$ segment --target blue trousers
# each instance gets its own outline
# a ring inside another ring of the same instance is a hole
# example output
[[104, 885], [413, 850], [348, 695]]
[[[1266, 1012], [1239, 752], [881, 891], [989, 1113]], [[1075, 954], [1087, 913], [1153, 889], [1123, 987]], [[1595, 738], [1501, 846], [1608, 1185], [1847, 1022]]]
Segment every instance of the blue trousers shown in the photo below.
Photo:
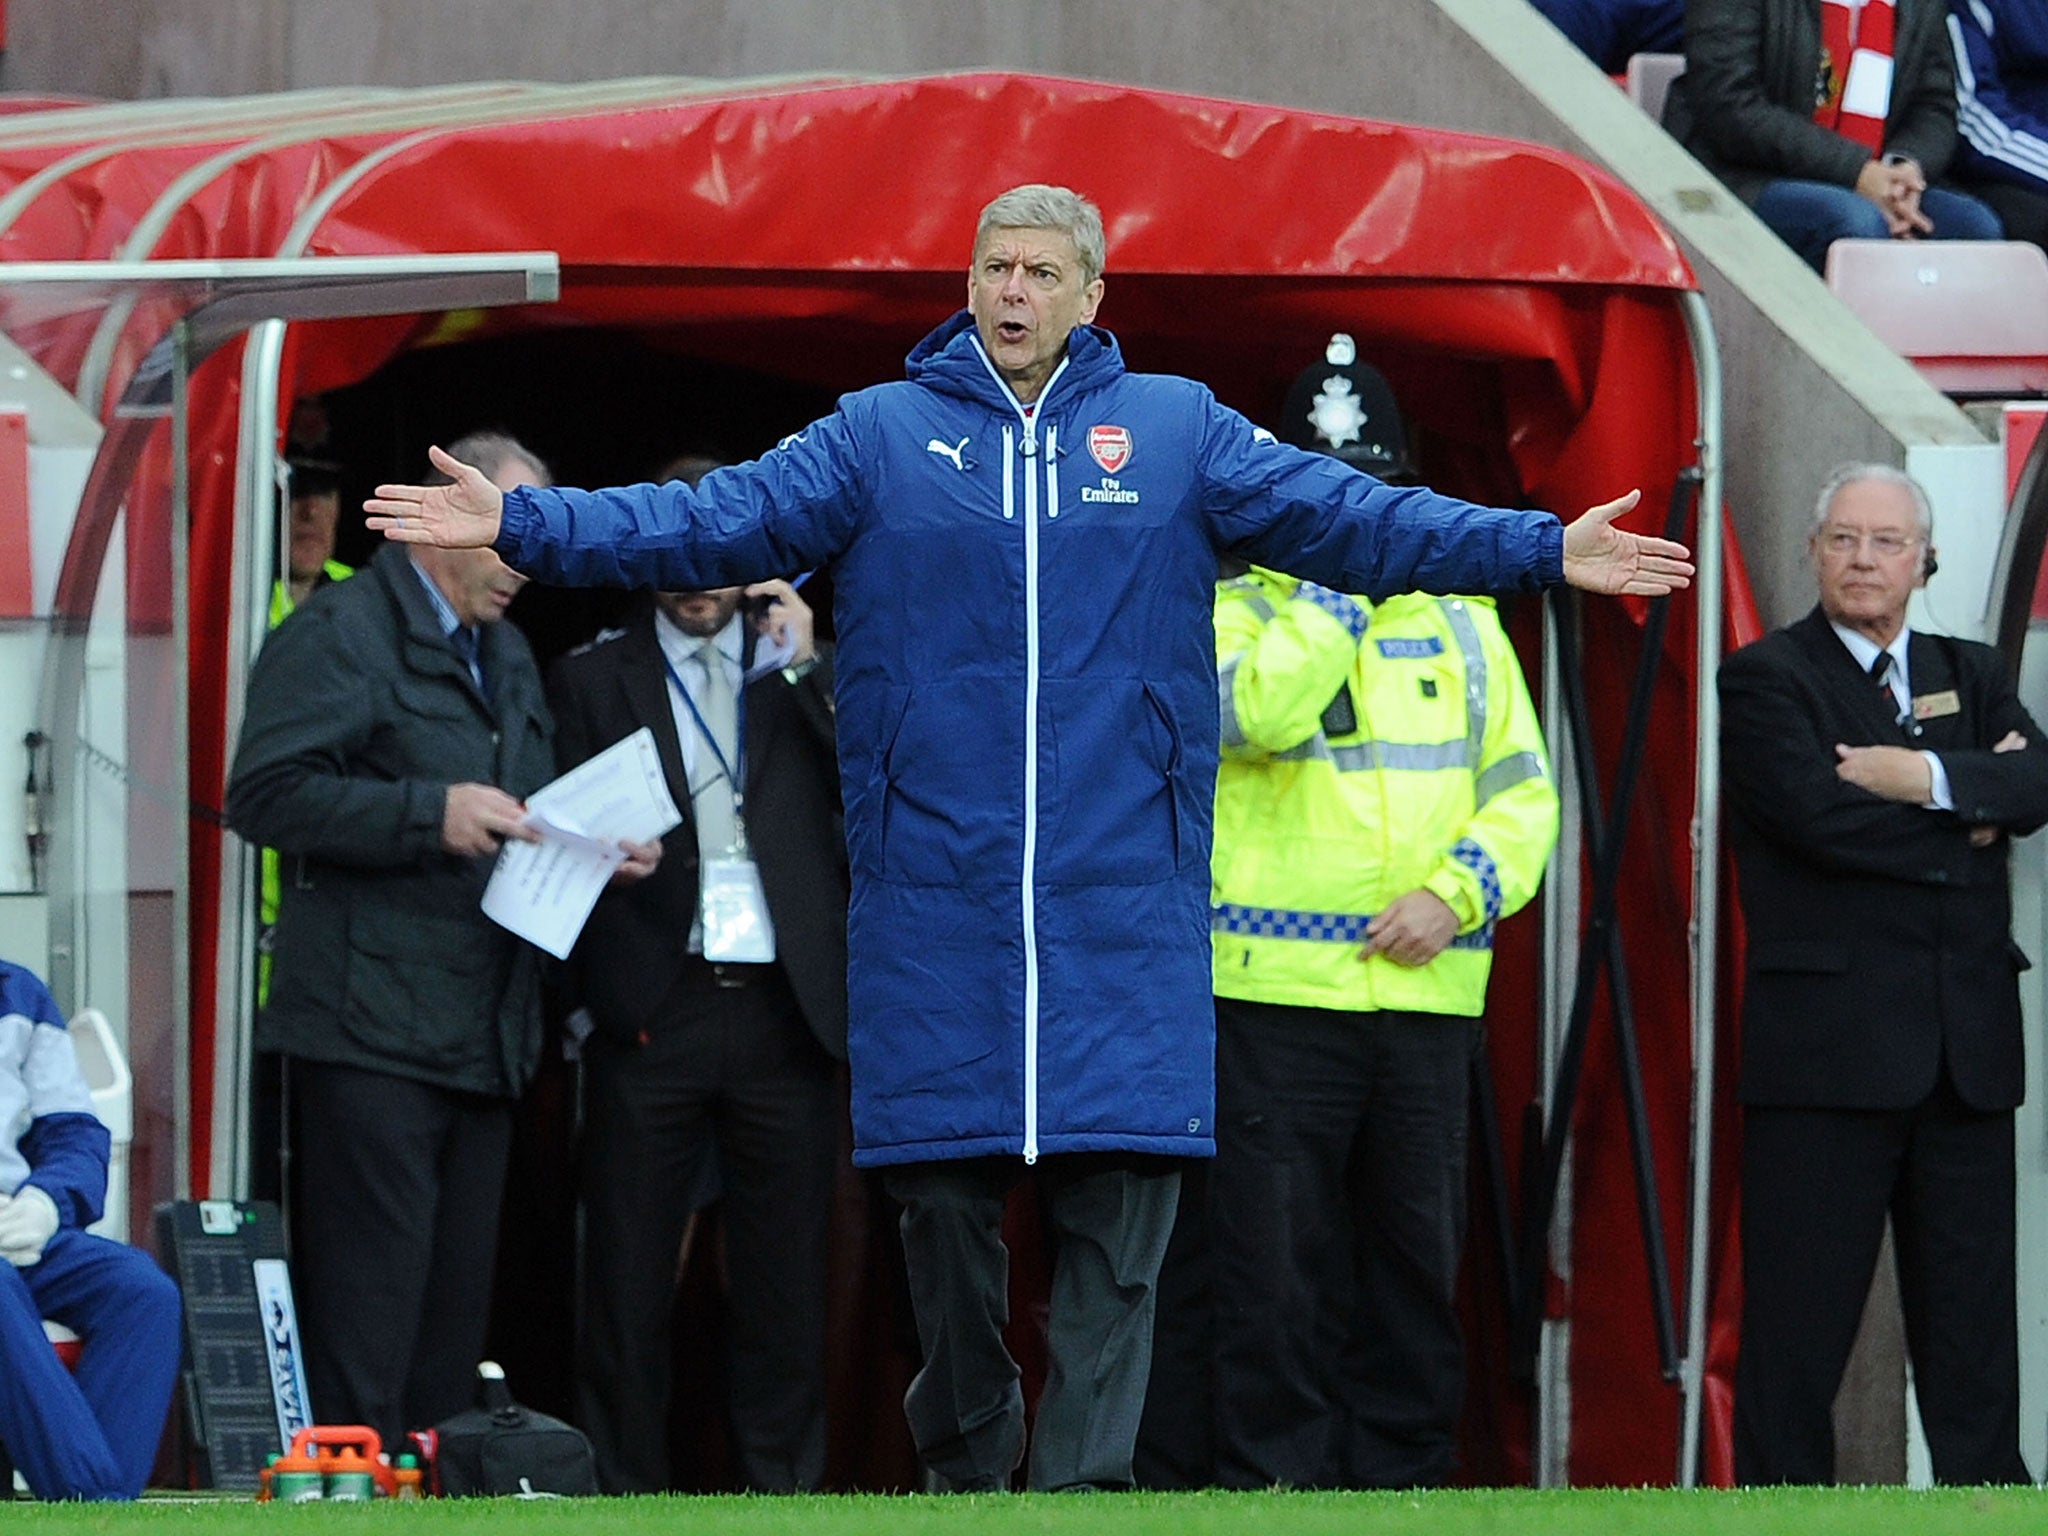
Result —
[[[154, 1460], [180, 1359], [180, 1297], [175, 1283], [142, 1251], [67, 1227], [54, 1235], [39, 1262], [22, 1270], [0, 1261], [0, 1442], [40, 1499], [132, 1499], [142, 1490]], [[80, 1334], [83, 1345], [76, 1373], [66, 1372], [40, 1326], [46, 1316]]]
[[[1781, 177], [1766, 184], [1754, 208], [1758, 217], [1817, 271], [1824, 271], [1828, 246], [1836, 239], [1886, 239], [1890, 234], [1882, 210], [1850, 188], [1817, 181]], [[1921, 195], [1921, 210], [1934, 226], [1931, 239], [1999, 240], [2005, 237], [1998, 215], [1980, 199], [1940, 186], [1931, 186]]]

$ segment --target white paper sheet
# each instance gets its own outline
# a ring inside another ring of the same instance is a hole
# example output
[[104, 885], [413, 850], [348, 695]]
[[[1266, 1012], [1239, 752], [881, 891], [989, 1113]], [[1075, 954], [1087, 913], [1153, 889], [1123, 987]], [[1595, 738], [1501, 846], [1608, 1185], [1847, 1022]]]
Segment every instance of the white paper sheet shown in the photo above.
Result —
[[485, 915], [558, 958], [566, 958], [604, 887], [625, 856], [618, 841], [653, 842], [682, 821], [668, 790], [651, 730], [644, 727], [528, 797], [526, 825], [540, 832], [542, 842], [506, 841], [481, 902]]

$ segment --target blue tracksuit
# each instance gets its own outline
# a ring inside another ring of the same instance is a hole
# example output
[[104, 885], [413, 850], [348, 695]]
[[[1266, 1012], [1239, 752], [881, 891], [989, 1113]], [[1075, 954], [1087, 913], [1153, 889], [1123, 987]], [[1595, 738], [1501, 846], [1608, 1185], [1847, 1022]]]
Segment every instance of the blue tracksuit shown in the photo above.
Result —
[[1953, 171], [1968, 178], [2005, 182], [2048, 197], [2048, 7], [2039, 0], [1950, 0], [1949, 30], [1956, 57], [1959, 141]]
[[1561, 527], [1549, 514], [1482, 509], [1419, 489], [1394, 490], [1325, 456], [1288, 448], [1187, 379], [1129, 374], [1109, 333], [1082, 328], [1033, 408], [1022, 407], [989, 363], [964, 312], [912, 351], [906, 381], [863, 390], [759, 460], [683, 484], [596, 492], [524, 489], [507, 495], [498, 552], [545, 581], [710, 589], [834, 562], [838, 739], [853, 886], [849, 925], [849, 1005], [856, 1162], [866, 1166], [977, 1156], [1105, 1151], [1212, 1156], [1213, 1036], [1208, 927], [1210, 833], [1219, 726], [1211, 610], [1220, 549], [1357, 594], [1533, 588], [1561, 577]]
[[[39, 978], [20, 967], [0, 959], [0, 1193], [33, 1184], [53, 1198], [61, 1223], [37, 1262], [21, 1269], [0, 1261], [0, 1441], [38, 1498], [131, 1499], [142, 1489], [155, 1456], [180, 1356], [180, 1309], [177, 1288], [145, 1253], [82, 1231], [100, 1216], [106, 1190], [110, 1135], [95, 1116], [62, 1016]], [[77, 1372], [68, 1375], [43, 1334], [44, 1317], [66, 1325], [84, 1340]]]

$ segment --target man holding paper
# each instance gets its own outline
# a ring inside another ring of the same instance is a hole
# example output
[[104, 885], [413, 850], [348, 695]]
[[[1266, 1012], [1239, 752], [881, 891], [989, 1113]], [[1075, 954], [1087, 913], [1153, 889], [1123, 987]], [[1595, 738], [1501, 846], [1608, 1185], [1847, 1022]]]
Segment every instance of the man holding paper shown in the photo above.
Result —
[[583, 1305], [577, 1354], [578, 1422], [591, 1435], [606, 1492], [659, 1492], [669, 1487], [670, 1329], [677, 1255], [694, 1195], [714, 1157], [721, 1182], [731, 1314], [730, 1421], [738, 1479], [752, 1491], [815, 1490], [825, 1473], [825, 1341], [829, 1202], [845, 1108], [838, 1064], [845, 1059], [847, 858], [841, 833], [828, 671], [813, 655], [810, 611], [785, 581], [708, 592], [656, 594], [619, 629], [561, 660], [548, 677], [562, 769], [649, 728], [672, 796], [685, 813], [652, 877], [601, 897], [570, 960], [577, 991], [596, 1028], [584, 1048]]
[[[386, 1442], [468, 1406], [483, 1342], [514, 1103], [536, 1068], [542, 1038], [537, 953], [482, 915], [478, 902], [503, 839], [525, 838], [523, 798], [552, 776], [551, 725], [536, 664], [517, 628], [498, 622], [524, 580], [488, 552], [389, 548], [354, 579], [320, 589], [268, 641], [255, 666], [226, 800], [234, 830], [283, 856], [271, 991], [258, 1023], [257, 1046], [286, 1056], [294, 1169], [294, 1266], [313, 1407], [322, 1422], [369, 1424]], [[537, 458], [507, 436], [480, 433], [464, 440], [467, 455], [501, 488], [549, 482]]]

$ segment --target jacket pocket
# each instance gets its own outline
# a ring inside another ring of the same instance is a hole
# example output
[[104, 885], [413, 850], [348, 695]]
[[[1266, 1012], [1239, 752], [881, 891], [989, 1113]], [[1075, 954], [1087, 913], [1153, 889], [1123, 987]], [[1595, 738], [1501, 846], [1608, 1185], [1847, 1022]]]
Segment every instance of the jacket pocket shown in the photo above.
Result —
[[505, 947], [492, 936], [479, 936], [476, 921], [431, 916], [382, 906], [358, 905], [349, 914], [346, 995], [341, 1015], [343, 1030], [371, 1063], [380, 1060], [441, 1068], [498, 1054], [490, 1031], [495, 1024], [501, 984], [499, 961]]
[[1179, 728], [1168, 706], [1145, 682], [1129, 678], [1043, 679], [1043, 720], [1051, 743], [1050, 772], [1042, 776], [1038, 877], [1042, 883], [1093, 886], [1146, 886], [1173, 878], [1181, 867], [1183, 815], [1179, 800], [1183, 753]]
[[1022, 714], [1016, 685], [1008, 680], [967, 677], [907, 689], [888, 745], [879, 758], [881, 789], [874, 811], [883, 878], [898, 884], [977, 887], [1006, 884], [1016, 880], [1022, 845]]
[[1847, 952], [1842, 943], [1826, 940], [1777, 940], [1751, 941], [1748, 950], [1748, 966], [1753, 972], [1837, 974], [1846, 973], [1849, 968]]

